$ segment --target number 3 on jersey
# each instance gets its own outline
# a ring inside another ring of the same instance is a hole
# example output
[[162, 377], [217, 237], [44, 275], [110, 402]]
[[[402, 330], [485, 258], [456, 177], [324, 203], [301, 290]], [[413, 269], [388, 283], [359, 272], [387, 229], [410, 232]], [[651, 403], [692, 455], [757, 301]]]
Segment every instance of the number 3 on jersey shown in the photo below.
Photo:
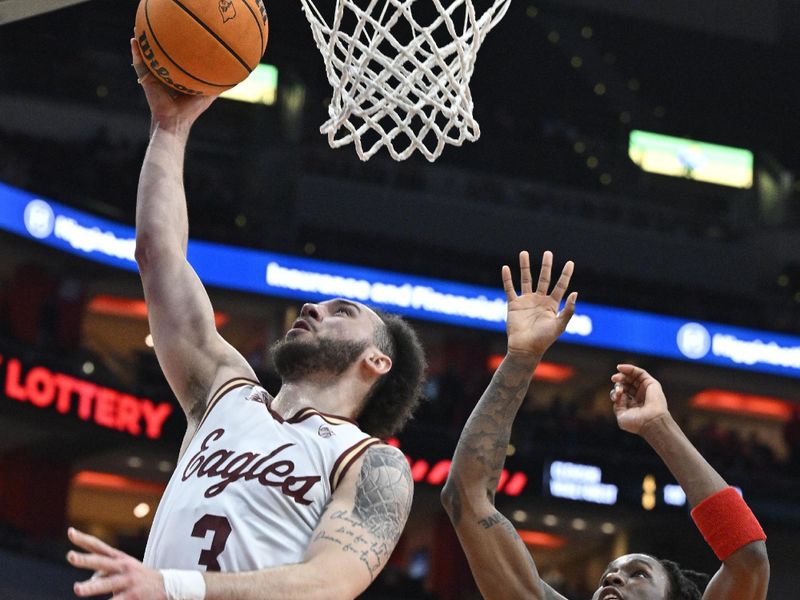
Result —
[[192, 537], [205, 538], [206, 534], [210, 531], [214, 533], [210, 548], [201, 552], [199, 557], [198, 564], [207, 568], [207, 571], [220, 571], [221, 569], [218, 560], [219, 555], [224, 551], [227, 540], [232, 531], [230, 523], [226, 517], [216, 515], [206, 514], [197, 521], [194, 526], [192, 532]]

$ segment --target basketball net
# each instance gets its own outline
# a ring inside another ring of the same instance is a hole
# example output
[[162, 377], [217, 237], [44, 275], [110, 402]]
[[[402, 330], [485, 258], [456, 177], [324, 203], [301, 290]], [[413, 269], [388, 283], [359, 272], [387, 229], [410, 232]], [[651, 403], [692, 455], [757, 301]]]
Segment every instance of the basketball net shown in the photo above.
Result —
[[[323, 56], [328, 80], [333, 89], [328, 119], [320, 128], [333, 149], [353, 143], [359, 157], [365, 162], [385, 146], [394, 160], [402, 161], [418, 150], [431, 162], [440, 156], [446, 144], [461, 146], [465, 140], [472, 142], [480, 138], [480, 128], [473, 116], [473, 103], [469, 87], [478, 51], [487, 34], [505, 15], [511, 0], [491, 0], [492, 4], [482, 15], [477, 15], [473, 0], [337, 0], [332, 21], [329, 25], [312, 0], [301, 0], [317, 46]], [[428, 19], [422, 24], [420, 14], [426, 12]]]

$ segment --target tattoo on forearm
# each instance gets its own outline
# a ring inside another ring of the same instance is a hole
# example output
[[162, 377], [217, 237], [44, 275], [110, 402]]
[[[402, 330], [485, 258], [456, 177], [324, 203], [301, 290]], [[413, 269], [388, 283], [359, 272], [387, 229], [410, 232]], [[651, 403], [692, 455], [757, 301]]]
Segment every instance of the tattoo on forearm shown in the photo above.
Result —
[[365, 455], [358, 481], [353, 511], [341, 510], [332, 512], [327, 518], [334, 530], [319, 530], [313, 541], [321, 540], [336, 544], [344, 551], [358, 557], [365, 566], [373, 579], [385, 564], [399, 539], [409, 514], [413, 497], [413, 483], [407, 461], [396, 450], [383, 446], [370, 448]]
[[498, 511], [486, 518], [478, 520], [479, 522], [485, 529], [489, 529], [499, 524], [510, 534], [515, 534], [516, 530], [507, 518]]
[[[535, 563], [533, 559], [512, 523], [503, 515], [498, 511], [488, 517], [477, 521], [482, 525], [484, 529], [491, 529], [498, 525], [512, 538], [513, 542], [521, 552], [520, 555], [525, 557], [532, 571], [536, 571]], [[545, 588], [546, 594], [548, 588]], [[550, 596], [545, 597], [550, 599]]]
[[[455, 458], [457, 470], [461, 471], [461, 477], [478, 477], [485, 481], [487, 497], [493, 500], [505, 459], [514, 418], [528, 389], [531, 374], [529, 369], [505, 362], [495, 374], [491, 382], [473, 411], [460, 437]], [[460, 510], [450, 516], [456, 526], [460, 517]]]
[[503, 521], [503, 516], [498, 512], [497, 512], [484, 519], [480, 519], [479, 521], [484, 528], [488, 529], [499, 523]]

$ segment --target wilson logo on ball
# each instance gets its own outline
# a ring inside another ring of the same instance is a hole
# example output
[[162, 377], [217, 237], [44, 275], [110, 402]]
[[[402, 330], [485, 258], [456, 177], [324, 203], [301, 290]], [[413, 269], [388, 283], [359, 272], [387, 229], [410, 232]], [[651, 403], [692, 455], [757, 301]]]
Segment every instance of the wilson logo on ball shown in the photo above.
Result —
[[171, 77], [168, 69], [160, 64], [155, 58], [153, 50], [147, 37], [147, 34], [143, 32], [138, 39], [143, 58], [147, 61], [152, 72], [162, 79], [166, 83], [183, 93], [191, 95], [202, 95], [202, 92], [190, 89], [183, 85], [174, 81]]

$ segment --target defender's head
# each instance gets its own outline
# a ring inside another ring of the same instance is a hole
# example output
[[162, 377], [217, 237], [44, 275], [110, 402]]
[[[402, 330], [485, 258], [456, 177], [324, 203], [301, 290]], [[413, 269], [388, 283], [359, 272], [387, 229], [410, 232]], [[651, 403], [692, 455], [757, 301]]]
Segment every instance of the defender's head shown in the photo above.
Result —
[[701, 600], [702, 592], [708, 580], [708, 575], [683, 569], [675, 562], [667, 560], [660, 560], [648, 554], [629, 554], [620, 557], [609, 563], [591, 600]]

